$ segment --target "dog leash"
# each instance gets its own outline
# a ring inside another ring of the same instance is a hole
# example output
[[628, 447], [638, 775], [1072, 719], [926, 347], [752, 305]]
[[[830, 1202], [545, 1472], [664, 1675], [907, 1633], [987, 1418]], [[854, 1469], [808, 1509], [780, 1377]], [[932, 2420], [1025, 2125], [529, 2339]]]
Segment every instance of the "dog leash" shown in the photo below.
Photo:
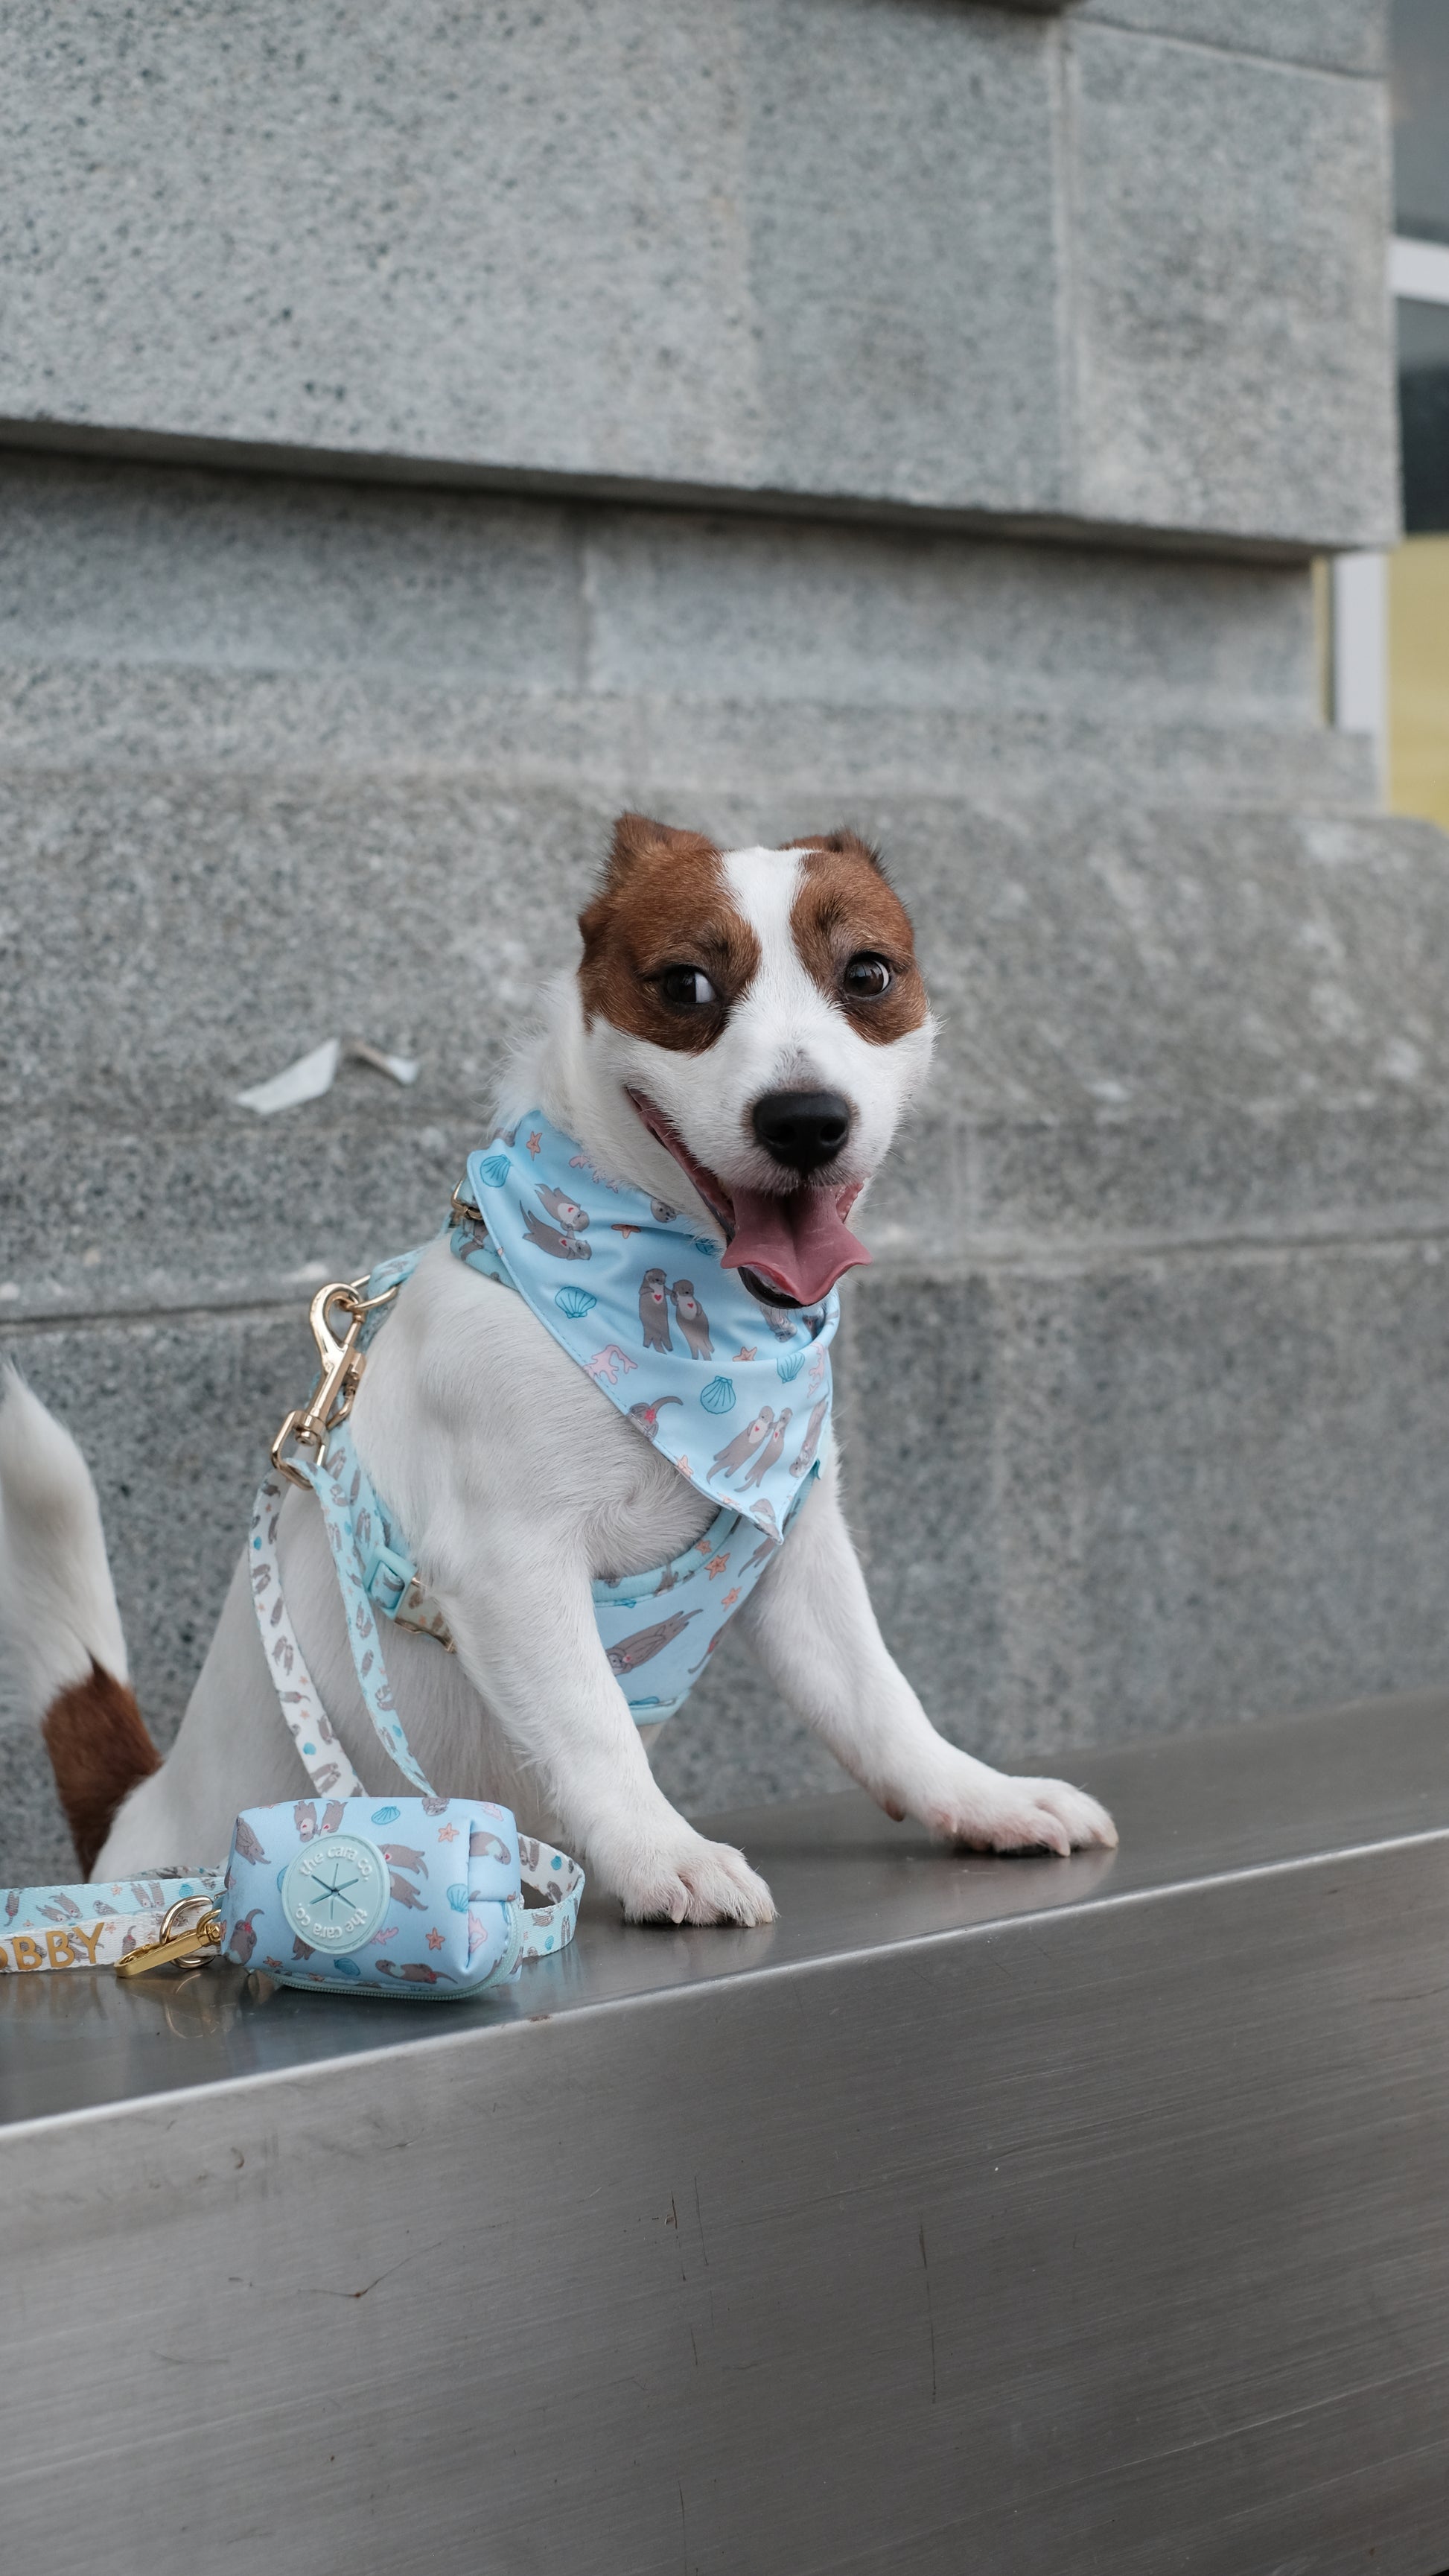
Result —
[[[378, 1742], [422, 1798], [439, 1802], [408, 1741], [393, 1700], [367, 1583], [378, 1578], [373, 1533], [354, 1522], [354, 1507], [369, 1495], [346, 1425], [364, 1364], [366, 1339], [421, 1255], [414, 1250], [364, 1280], [328, 1283], [312, 1300], [312, 1325], [322, 1367], [311, 1399], [287, 1417], [273, 1446], [273, 1466], [259, 1488], [251, 1526], [249, 1555], [254, 1609], [281, 1713], [315, 1790], [332, 1800], [363, 1799], [368, 1794], [331, 1725], [292, 1626], [280, 1577], [277, 1543], [286, 1480], [310, 1488], [319, 1503], [337, 1574], [354, 1673]], [[218, 1869], [195, 1869], [120, 1880], [0, 1890], [0, 1974], [112, 1965], [123, 1976], [216, 1947], [224, 1873]], [[585, 1881], [582, 1869], [568, 1856], [520, 1834], [519, 1861], [530, 1886], [548, 1886], [551, 1901], [525, 1909], [517, 1957], [524, 1964], [556, 1954], [572, 1940]]]

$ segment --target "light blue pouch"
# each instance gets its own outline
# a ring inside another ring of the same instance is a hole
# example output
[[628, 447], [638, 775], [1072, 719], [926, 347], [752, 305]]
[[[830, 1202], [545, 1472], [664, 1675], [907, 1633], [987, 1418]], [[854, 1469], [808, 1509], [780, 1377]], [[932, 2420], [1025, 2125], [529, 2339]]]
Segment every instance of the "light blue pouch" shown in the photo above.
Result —
[[[556, 1953], [572, 1938], [584, 1875], [567, 1855], [519, 1834], [512, 1812], [492, 1802], [432, 1796], [380, 1800], [363, 1795], [252, 1808], [237, 1817], [224, 1883], [215, 1901], [221, 1921], [217, 1946], [221, 1957], [291, 1985], [339, 1993], [435, 2000], [463, 1999], [517, 1979], [521, 1963]], [[542, 1901], [525, 1906], [524, 1879]]]

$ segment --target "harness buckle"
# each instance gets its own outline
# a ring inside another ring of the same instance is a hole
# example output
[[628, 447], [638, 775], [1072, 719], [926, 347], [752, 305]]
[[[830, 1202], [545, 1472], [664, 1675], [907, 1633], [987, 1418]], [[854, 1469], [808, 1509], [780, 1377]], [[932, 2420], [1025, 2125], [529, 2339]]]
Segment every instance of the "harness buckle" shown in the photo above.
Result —
[[[310, 1304], [309, 1323], [319, 1355], [320, 1374], [306, 1405], [292, 1409], [281, 1424], [269, 1452], [274, 1469], [294, 1484], [305, 1487], [312, 1479], [282, 1454], [289, 1444], [312, 1449], [315, 1470], [325, 1467], [328, 1433], [348, 1419], [365, 1364], [365, 1356], [359, 1345], [367, 1314], [396, 1297], [399, 1282], [369, 1300], [359, 1293], [368, 1285], [366, 1275], [356, 1281], [331, 1281], [317, 1290]], [[329, 1309], [340, 1305], [348, 1321], [340, 1334], [331, 1321]]]

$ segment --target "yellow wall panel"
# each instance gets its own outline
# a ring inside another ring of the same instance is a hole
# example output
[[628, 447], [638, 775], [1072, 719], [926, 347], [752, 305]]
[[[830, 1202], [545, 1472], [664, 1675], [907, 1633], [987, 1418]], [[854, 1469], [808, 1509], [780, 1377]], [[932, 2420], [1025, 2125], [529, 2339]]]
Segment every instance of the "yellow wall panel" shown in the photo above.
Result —
[[1426, 817], [1449, 829], [1449, 535], [1410, 537], [1390, 560], [1388, 569], [1389, 703], [1389, 801], [1394, 811]]

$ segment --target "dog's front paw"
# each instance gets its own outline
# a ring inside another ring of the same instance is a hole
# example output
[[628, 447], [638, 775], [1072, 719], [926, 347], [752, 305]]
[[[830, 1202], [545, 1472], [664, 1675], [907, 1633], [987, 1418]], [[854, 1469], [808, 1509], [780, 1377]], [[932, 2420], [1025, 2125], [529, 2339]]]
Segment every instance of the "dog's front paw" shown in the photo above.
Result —
[[973, 1849], [1006, 1852], [1045, 1849], [1065, 1858], [1074, 1848], [1116, 1848], [1117, 1830], [1108, 1812], [1088, 1794], [1062, 1781], [984, 1773], [973, 1763], [972, 1775], [918, 1812], [932, 1832]]
[[628, 1921], [642, 1923], [728, 1924], [753, 1928], [775, 1921], [775, 1907], [767, 1883], [749, 1867], [741, 1852], [727, 1845], [709, 1841], [686, 1826], [675, 1836], [640, 1847], [608, 1874]]

